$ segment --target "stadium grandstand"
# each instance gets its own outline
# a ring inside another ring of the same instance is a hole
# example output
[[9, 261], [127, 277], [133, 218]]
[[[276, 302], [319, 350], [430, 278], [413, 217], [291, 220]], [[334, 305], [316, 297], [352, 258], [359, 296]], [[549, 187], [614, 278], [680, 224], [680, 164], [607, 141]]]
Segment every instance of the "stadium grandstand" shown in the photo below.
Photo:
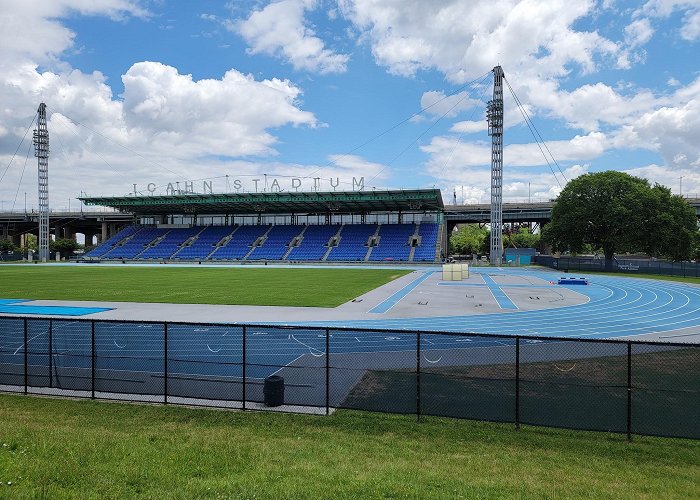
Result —
[[443, 220], [444, 208], [440, 191], [436, 189], [416, 190], [331, 192], [297, 192], [202, 194], [187, 193], [159, 196], [85, 197], [80, 199], [87, 205], [109, 207], [134, 216], [132, 222], [84, 255], [83, 259], [94, 261], [164, 261], [319, 262], [420, 262], [431, 263], [441, 261], [446, 236]]

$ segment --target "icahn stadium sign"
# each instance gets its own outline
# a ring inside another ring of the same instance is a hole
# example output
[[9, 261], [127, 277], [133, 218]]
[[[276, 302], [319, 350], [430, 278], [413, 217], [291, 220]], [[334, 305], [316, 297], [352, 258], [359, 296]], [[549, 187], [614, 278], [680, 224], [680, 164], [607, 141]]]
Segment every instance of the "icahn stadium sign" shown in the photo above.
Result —
[[[237, 178], [230, 178], [226, 176], [226, 185], [224, 190], [220, 184], [216, 186], [216, 192], [246, 192], [257, 193], [261, 192], [304, 191], [349, 190], [362, 192], [365, 188], [365, 177], [353, 177], [351, 182], [343, 182], [341, 187], [341, 181], [339, 177], [326, 179], [318, 177], [287, 177], [281, 178], [266, 176], [244, 180]], [[133, 183], [133, 195], [164, 193], [168, 195], [201, 193], [206, 194], [213, 194], [215, 189], [213, 180], [203, 180], [195, 186], [195, 181], [178, 181], [174, 183], [170, 182], [166, 185], [161, 185], [151, 182], [145, 185], [145, 189], [137, 183]], [[201, 188], [200, 192], [194, 188]]]

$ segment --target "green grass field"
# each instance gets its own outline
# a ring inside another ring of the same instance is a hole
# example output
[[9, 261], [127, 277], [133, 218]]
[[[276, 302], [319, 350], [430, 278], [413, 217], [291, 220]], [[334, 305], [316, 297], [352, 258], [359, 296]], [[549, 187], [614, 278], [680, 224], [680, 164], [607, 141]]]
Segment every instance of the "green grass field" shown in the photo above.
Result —
[[414, 498], [696, 498], [700, 485], [700, 441], [643, 437], [627, 443], [623, 436], [527, 427], [518, 432], [510, 425], [430, 418], [418, 424], [410, 417], [344, 411], [328, 417], [266, 413], [249, 413], [0, 395], [0, 497], [8, 498]]
[[160, 267], [105, 267], [15, 265], [0, 267], [0, 298], [112, 301], [165, 303], [222, 304], [335, 307], [406, 274], [411, 271], [379, 269], [353, 269], [257, 268], [233, 267], [209, 268], [164, 266]]

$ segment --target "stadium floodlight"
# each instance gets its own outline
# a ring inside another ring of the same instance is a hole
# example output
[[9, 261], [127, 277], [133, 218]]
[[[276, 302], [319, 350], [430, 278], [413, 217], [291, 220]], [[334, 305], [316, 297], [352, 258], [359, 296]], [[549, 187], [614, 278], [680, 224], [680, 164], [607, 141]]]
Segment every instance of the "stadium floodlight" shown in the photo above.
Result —
[[501, 66], [495, 66], [493, 70], [494, 76], [493, 99], [488, 102], [487, 110], [488, 132], [492, 139], [491, 180], [490, 240], [490, 264], [500, 266], [502, 262], [502, 188], [503, 166], [503, 80], [504, 74]]
[[37, 127], [33, 133], [33, 141], [35, 148], [35, 155], [38, 160], [38, 191], [39, 213], [39, 236], [38, 240], [39, 260], [46, 263], [49, 259], [49, 197], [48, 174], [49, 140], [49, 136], [46, 117], [46, 107], [45, 103], [40, 103], [38, 110], [38, 118]]

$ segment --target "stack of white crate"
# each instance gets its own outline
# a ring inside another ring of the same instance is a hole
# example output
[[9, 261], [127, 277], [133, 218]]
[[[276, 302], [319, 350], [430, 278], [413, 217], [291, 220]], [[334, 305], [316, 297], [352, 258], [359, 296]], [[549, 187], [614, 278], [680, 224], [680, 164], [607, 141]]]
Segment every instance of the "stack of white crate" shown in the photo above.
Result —
[[464, 280], [469, 278], [469, 268], [468, 264], [443, 264], [442, 271], [442, 281], [459, 281]]

